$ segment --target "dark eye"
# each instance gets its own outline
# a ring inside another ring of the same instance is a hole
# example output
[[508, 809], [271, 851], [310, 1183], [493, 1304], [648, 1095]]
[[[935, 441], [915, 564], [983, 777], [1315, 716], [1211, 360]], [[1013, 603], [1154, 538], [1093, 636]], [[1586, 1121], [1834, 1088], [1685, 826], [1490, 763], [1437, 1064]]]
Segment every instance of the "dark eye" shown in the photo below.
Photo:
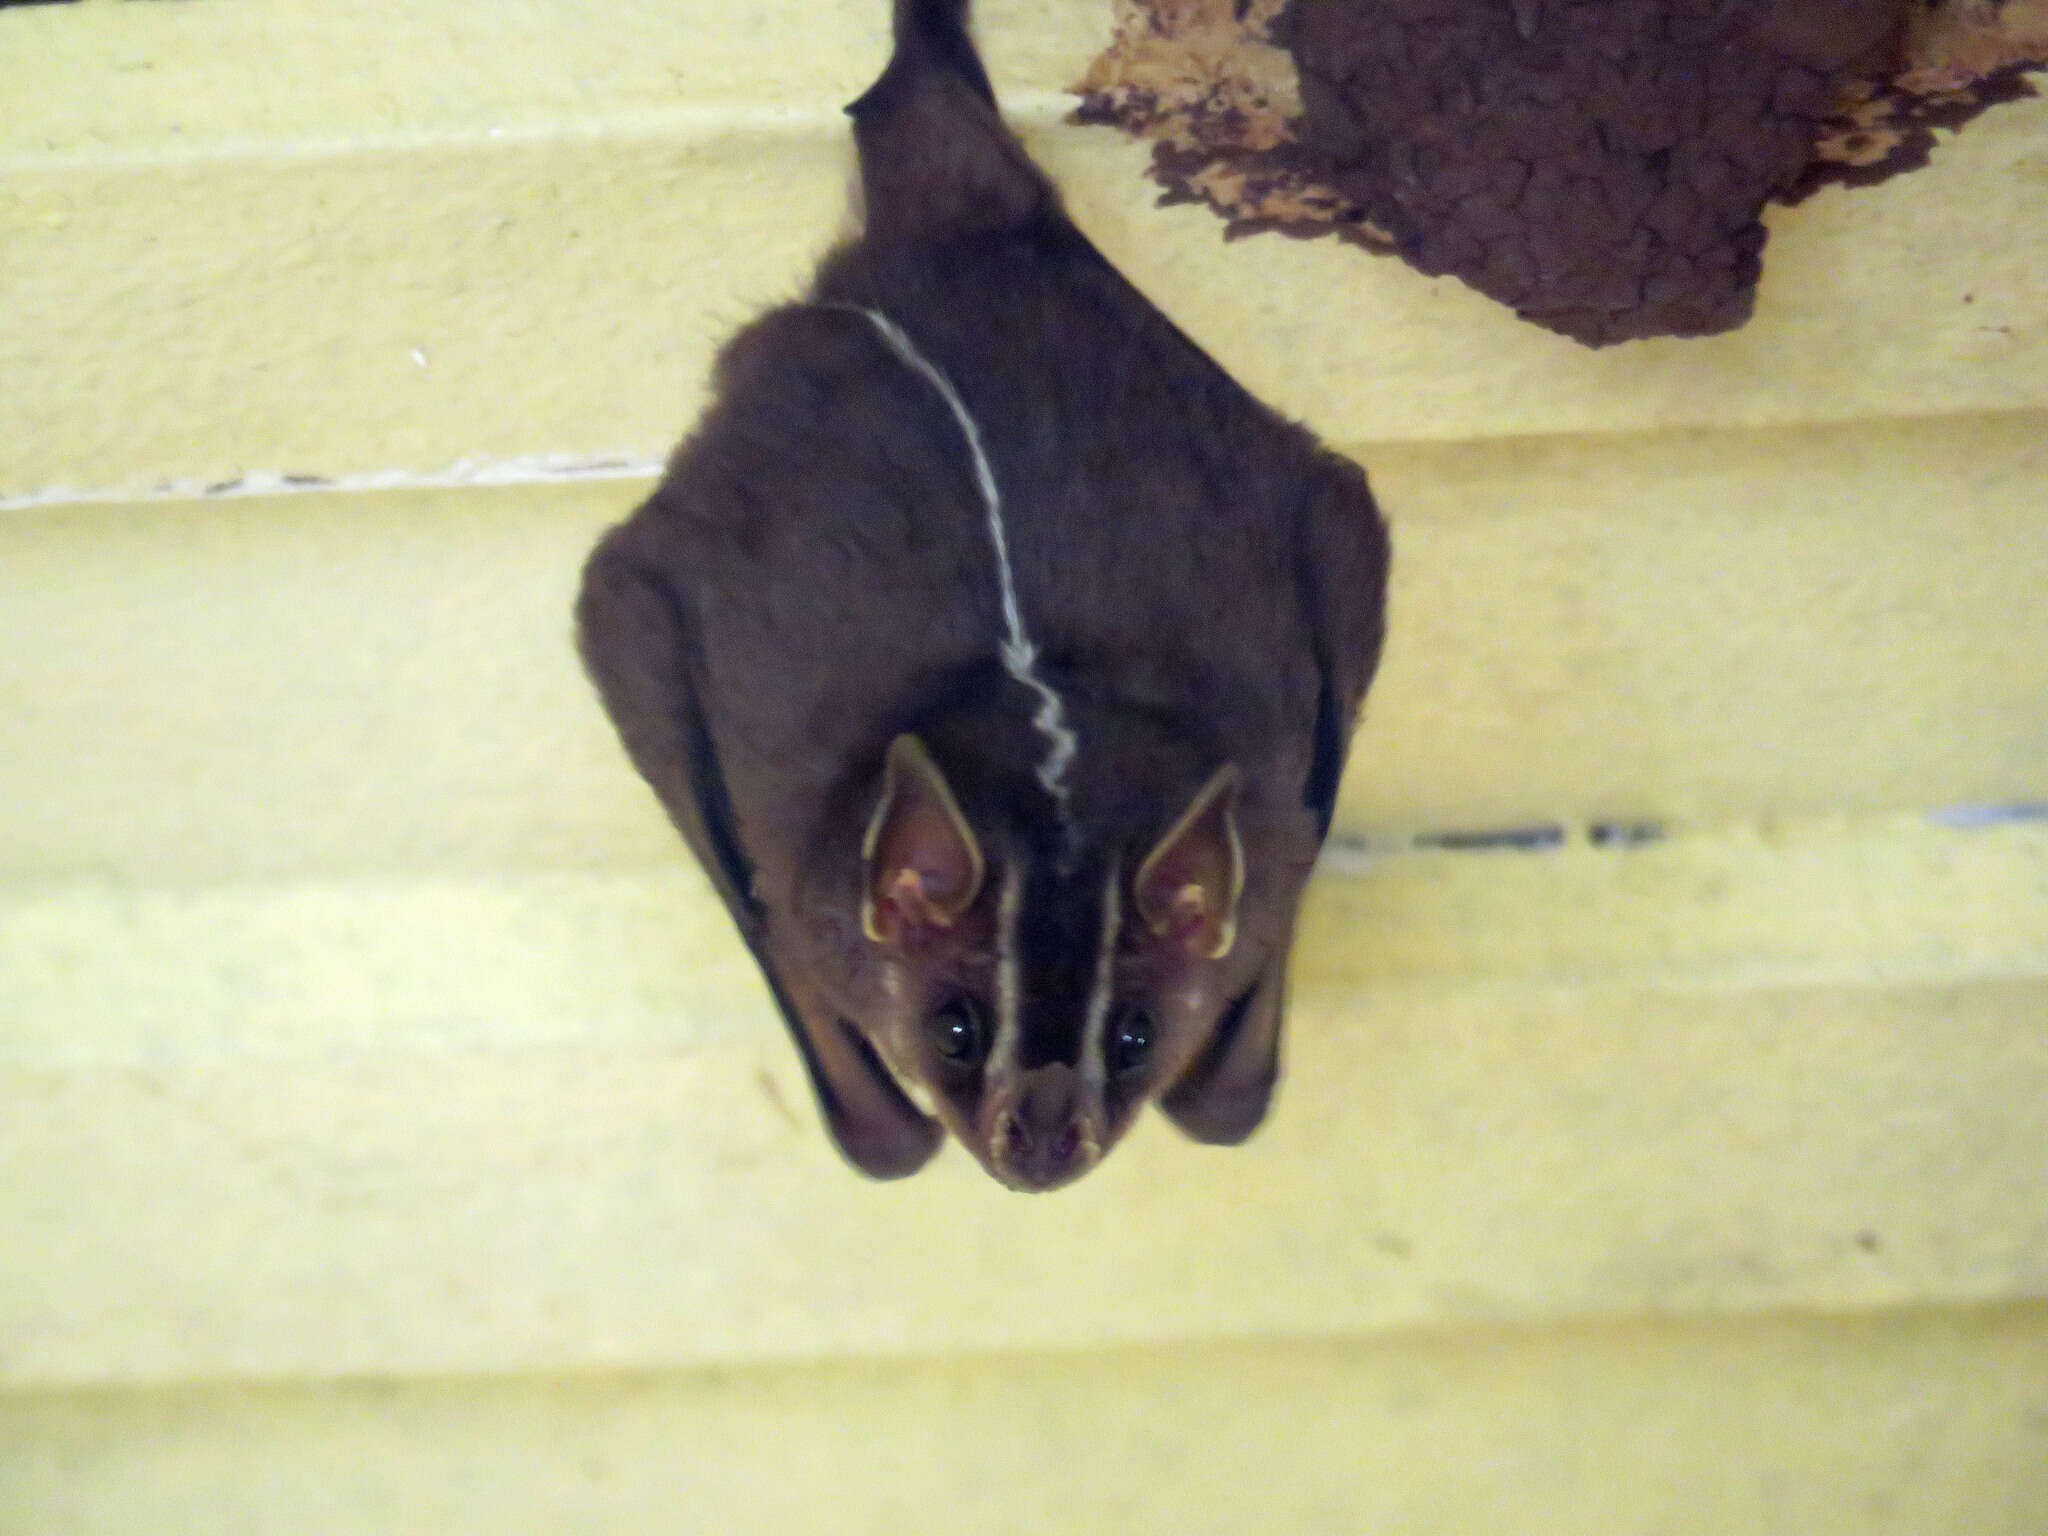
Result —
[[938, 1054], [948, 1063], [966, 1069], [981, 1065], [990, 1044], [983, 1009], [972, 999], [963, 995], [950, 999], [932, 1015], [929, 1025]]
[[1153, 1046], [1157, 1031], [1154, 1017], [1150, 1009], [1141, 1004], [1130, 1004], [1123, 1007], [1117, 1015], [1108, 1047], [1108, 1069], [1112, 1075], [1123, 1075], [1135, 1071], [1145, 1063]]

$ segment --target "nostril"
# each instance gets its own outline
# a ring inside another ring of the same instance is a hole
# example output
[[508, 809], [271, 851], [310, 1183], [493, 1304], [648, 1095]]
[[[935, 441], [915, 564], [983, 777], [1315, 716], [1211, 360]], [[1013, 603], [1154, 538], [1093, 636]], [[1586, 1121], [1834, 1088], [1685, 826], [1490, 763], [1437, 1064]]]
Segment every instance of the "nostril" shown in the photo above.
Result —
[[1051, 1156], [1054, 1166], [1062, 1168], [1073, 1161], [1079, 1150], [1080, 1136], [1078, 1124], [1070, 1122], [1060, 1135], [1051, 1150]]
[[1040, 1142], [1050, 1142], [1074, 1119], [1077, 1106], [1078, 1078], [1073, 1068], [1055, 1062], [1025, 1074], [1015, 1112]]
[[1070, 1120], [1056, 1130], [1042, 1128], [1034, 1133], [1026, 1121], [1007, 1115], [1002, 1122], [1003, 1140], [998, 1143], [997, 1157], [1024, 1179], [1029, 1187], [1045, 1188], [1064, 1181], [1081, 1163], [1082, 1133], [1078, 1119]]

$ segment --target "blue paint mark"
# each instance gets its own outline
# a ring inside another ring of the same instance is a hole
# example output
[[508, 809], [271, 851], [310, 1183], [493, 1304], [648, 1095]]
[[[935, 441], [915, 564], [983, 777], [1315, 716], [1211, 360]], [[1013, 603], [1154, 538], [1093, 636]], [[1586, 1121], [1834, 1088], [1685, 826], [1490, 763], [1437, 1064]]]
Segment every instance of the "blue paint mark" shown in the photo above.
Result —
[[1455, 851], [1494, 850], [1540, 851], [1561, 846], [1565, 839], [1564, 829], [1555, 823], [1503, 829], [1443, 831], [1419, 834], [1414, 840], [1416, 847]]
[[2008, 824], [2048, 822], [2048, 801], [2021, 801], [2001, 804], [1967, 803], [1940, 808], [1930, 813], [1929, 819], [1937, 825], [1959, 829], [1975, 829]]
[[1588, 828], [1588, 840], [1596, 847], [1636, 847], [1660, 841], [1667, 835], [1664, 826], [1654, 822], [1601, 821], [1590, 824]]

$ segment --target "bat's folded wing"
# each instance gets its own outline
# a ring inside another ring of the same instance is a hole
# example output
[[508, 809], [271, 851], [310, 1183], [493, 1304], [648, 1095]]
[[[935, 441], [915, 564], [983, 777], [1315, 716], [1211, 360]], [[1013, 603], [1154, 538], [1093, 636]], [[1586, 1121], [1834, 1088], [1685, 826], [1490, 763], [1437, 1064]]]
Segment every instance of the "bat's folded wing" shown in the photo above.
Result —
[[1312, 761], [1303, 799], [1317, 817], [1318, 836], [1327, 834], [1358, 714], [1377, 667], [1383, 642], [1385, 595], [1390, 554], [1387, 532], [1362, 471], [1347, 460], [1325, 452], [1301, 511], [1298, 548], [1299, 573], [1321, 679]]
[[695, 680], [700, 675], [694, 626], [682, 596], [655, 563], [632, 549], [636, 526], [629, 522], [604, 539], [586, 566], [577, 608], [578, 638], [584, 662], [635, 766], [652, 788], [711, 879], [759, 966], [806, 1066], [827, 1124], [843, 1156], [874, 1178], [902, 1177], [918, 1170], [934, 1153], [944, 1133], [908, 1100], [861, 1033], [818, 1000], [801, 976], [785, 973], [769, 952], [768, 922], [753, 889], [752, 865], [745, 851]]

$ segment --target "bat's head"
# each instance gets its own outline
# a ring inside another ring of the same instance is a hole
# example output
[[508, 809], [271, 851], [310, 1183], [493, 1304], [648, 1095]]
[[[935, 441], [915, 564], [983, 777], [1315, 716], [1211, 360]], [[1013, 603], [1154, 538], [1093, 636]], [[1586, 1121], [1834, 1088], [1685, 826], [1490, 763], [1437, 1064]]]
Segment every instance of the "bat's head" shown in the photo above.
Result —
[[1276, 1070], [1278, 999], [1230, 993], [1246, 859], [1236, 823], [1241, 773], [1230, 763], [1212, 768], [1153, 822], [1077, 849], [1032, 821], [992, 814], [971, 795], [965, 806], [923, 740], [904, 734], [890, 746], [861, 851], [860, 921], [882, 998], [876, 1015], [861, 1021], [896, 1079], [1006, 1186], [1036, 1192], [1069, 1183], [1097, 1163], [1153, 1097], [1192, 1135], [1211, 1141], [1240, 1141], [1263, 1115]]

